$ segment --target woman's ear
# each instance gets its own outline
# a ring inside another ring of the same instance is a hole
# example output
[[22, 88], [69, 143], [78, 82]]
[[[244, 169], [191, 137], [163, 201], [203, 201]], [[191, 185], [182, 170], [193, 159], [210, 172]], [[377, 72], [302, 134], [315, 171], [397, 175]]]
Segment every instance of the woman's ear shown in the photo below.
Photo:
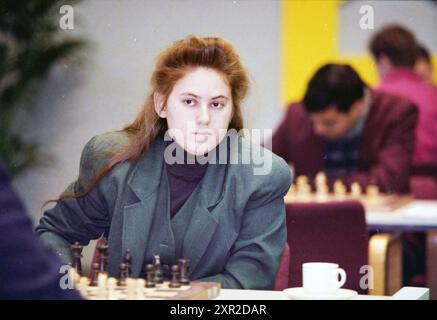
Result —
[[164, 104], [165, 104], [165, 99], [164, 95], [158, 92], [154, 92], [153, 96], [155, 111], [159, 117], [164, 118], [168, 117], [167, 116], [166, 108]]

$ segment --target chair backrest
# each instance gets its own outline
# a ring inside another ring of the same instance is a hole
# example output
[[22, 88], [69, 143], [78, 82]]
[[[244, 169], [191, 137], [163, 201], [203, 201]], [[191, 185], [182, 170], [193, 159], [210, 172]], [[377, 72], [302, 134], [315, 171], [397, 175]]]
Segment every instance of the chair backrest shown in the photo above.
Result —
[[360, 288], [360, 279], [365, 274], [360, 273], [362, 267], [368, 264], [368, 235], [364, 208], [359, 201], [339, 201], [324, 203], [286, 203], [287, 225], [288, 236], [287, 241], [294, 258], [290, 259], [289, 280], [288, 287], [302, 287], [302, 264], [308, 262], [330, 262], [339, 264], [347, 273], [347, 280], [343, 288], [357, 290], [360, 294], [368, 291]]
[[285, 289], [288, 288], [289, 280], [290, 257], [290, 249], [288, 244], [286, 241], [283, 251], [281, 255], [280, 263], [276, 274], [274, 291], [275, 290], [280, 291]]

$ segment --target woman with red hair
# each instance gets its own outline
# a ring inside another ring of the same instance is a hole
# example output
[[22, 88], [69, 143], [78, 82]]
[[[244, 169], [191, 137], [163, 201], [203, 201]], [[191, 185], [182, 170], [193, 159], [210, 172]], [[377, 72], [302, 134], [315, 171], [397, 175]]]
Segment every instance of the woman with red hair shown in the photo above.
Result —
[[[169, 277], [171, 266], [183, 257], [190, 261], [189, 275], [192, 280], [219, 281], [224, 288], [272, 289], [275, 275], [286, 239], [284, 197], [290, 185], [291, 178], [288, 166], [282, 159], [263, 149], [259, 161], [243, 161], [253, 155], [254, 146], [239, 133], [243, 126], [241, 104], [249, 88], [248, 77], [235, 50], [228, 42], [218, 38], [191, 37], [174, 43], [159, 56], [151, 81], [151, 93], [135, 121], [122, 130], [99, 135], [89, 141], [82, 152], [79, 176], [60, 197], [53, 208], [46, 211], [37, 228], [38, 233], [45, 243], [52, 247], [66, 260], [71, 260], [70, 246], [77, 241], [83, 245], [103, 235], [108, 238], [109, 254], [108, 273], [116, 277], [125, 251], [130, 249], [133, 257], [131, 277], [141, 277], [145, 264], [151, 263], [154, 255], [159, 253], [164, 275]], [[257, 174], [255, 169], [260, 160], [271, 164], [268, 173]]]

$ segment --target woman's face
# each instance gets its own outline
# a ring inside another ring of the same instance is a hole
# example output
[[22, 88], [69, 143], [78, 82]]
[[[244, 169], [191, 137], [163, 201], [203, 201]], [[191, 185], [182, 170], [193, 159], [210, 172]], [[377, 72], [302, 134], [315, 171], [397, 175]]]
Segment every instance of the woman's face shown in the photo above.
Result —
[[155, 109], [159, 116], [167, 119], [170, 136], [175, 140], [177, 144], [189, 153], [195, 155], [203, 155], [215, 148], [222, 140], [226, 134], [231, 120], [233, 107], [231, 95], [231, 90], [224, 77], [218, 72], [210, 68], [198, 67], [188, 73], [175, 84], [172, 91], [169, 96], [166, 104], [164, 98], [160, 93], [155, 93]]

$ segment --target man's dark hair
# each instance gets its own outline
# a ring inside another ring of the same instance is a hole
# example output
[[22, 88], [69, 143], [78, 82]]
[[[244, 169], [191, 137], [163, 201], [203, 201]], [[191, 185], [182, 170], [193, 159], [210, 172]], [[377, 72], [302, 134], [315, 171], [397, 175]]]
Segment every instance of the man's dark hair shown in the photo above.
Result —
[[394, 66], [403, 67], [414, 67], [418, 49], [418, 45], [415, 37], [412, 32], [400, 25], [389, 25], [384, 28], [375, 34], [371, 40], [369, 47], [372, 54], [377, 61], [382, 55], [386, 55]]
[[429, 63], [431, 62], [431, 58], [430, 54], [428, 50], [425, 46], [419, 44], [417, 54], [417, 60], [418, 58], [422, 58], [424, 59]]
[[362, 98], [363, 98], [366, 85], [362, 80], [354, 69], [350, 65], [326, 64], [320, 68], [310, 80], [303, 101], [304, 107], [307, 113], [314, 113], [321, 112], [334, 105], [340, 112], [348, 113], [353, 103]]

